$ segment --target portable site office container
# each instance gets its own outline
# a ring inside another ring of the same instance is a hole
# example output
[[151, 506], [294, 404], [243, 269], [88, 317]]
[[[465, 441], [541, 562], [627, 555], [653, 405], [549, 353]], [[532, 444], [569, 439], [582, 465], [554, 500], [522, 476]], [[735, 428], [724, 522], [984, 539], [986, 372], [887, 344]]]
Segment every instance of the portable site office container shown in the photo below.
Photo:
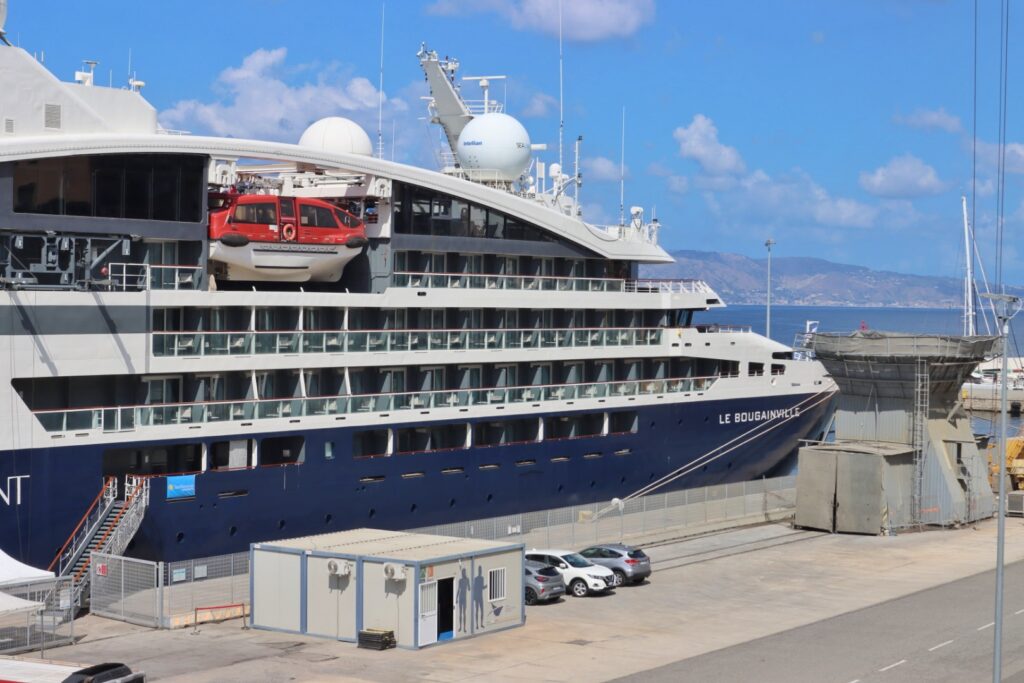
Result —
[[354, 642], [362, 629], [393, 630], [399, 647], [414, 649], [447, 640], [462, 638], [522, 625], [525, 621], [523, 580], [524, 545], [372, 529], [346, 531], [252, 545], [250, 549], [251, 626], [259, 628], [312, 635]]

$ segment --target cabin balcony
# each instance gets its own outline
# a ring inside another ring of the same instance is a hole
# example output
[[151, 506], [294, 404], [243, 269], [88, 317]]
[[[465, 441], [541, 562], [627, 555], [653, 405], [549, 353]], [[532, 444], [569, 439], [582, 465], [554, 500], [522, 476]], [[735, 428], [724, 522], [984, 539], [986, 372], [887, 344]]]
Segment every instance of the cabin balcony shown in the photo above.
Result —
[[394, 272], [392, 283], [396, 287], [427, 288], [460, 288], [496, 290], [598, 292], [627, 293], [672, 293], [715, 294], [710, 286], [701, 280], [691, 279], [659, 280], [641, 279], [550, 276], [542, 275], [518, 275], [458, 273], [408, 272]]
[[107, 432], [130, 431], [146, 427], [187, 424], [192, 425], [238, 421], [392, 412], [396, 411], [522, 404], [553, 403], [575, 400], [619, 398], [654, 395], [702, 393], [711, 388], [722, 376], [715, 376], [556, 384], [504, 386], [481, 388], [407, 392], [179, 403], [167, 403], [33, 411], [45, 430], [51, 433], [79, 432], [97, 430]]
[[664, 328], [630, 328], [493, 329], [468, 330], [462, 329], [262, 331], [153, 332], [153, 355], [158, 357], [177, 356], [185, 357], [346, 353], [363, 353], [407, 351], [454, 351], [656, 346], [662, 343]]

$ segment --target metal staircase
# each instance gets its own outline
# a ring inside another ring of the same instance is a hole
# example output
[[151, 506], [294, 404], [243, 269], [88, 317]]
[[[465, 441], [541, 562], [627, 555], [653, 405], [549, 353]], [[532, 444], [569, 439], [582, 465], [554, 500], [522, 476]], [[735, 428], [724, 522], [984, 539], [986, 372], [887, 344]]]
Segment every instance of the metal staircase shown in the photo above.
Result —
[[928, 359], [918, 358], [915, 369], [914, 402], [914, 412], [912, 418], [912, 442], [914, 462], [912, 501], [912, 523], [919, 525], [923, 524], [922, 512], [923, 498], [924, 463], [927, 445], [927, 428], [930, 405], [930, 387], [929, 364]]
[[49, 567], [56, 575], [73, 577], [73, 597], [76, 604], [81, 604], [80, 598], [88, 585], [91, 574], [89, 570], [93, 552], [122, 554], [141, 524], [149, 499], [149, 480], [144, 476], [127, 476], [125, 482], [123, 498], [118, 496], [118, 480], [112, 477], [106, 479], [103, 487]]

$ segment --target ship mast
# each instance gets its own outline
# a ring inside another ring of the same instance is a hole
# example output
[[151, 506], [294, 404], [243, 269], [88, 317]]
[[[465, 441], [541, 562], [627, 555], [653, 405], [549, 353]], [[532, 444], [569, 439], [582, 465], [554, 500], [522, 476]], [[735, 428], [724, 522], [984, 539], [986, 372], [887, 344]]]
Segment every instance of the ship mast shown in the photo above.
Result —
[[974, 304], [974, 275], [973, 271], [974, 253], [972, 246], [970, 227], [968, 216], [966, 196], [962, 196], [962, 206], [965, 248], [965, 260], [966, 264], [964, 285], [963, 289], [964, 323], [963, 331], [965, 336], [974, 336], [976, 332], [976, 318]]

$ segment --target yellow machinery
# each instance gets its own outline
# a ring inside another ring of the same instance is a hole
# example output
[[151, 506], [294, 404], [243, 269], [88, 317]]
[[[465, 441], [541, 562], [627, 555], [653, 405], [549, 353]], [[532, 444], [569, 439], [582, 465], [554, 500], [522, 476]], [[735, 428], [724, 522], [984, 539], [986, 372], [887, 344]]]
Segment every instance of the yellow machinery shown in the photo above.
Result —
[[[1007, 439], [1006, 460], [1006, 469], [1010, 490], [1024, 490], [1024, 436], [1020, 435]], [[998, 485], [998, 461], [994, 458], [995, 444], [990, 443], [988, 447], [990, 474], [990, 478], [994, 490]]]

